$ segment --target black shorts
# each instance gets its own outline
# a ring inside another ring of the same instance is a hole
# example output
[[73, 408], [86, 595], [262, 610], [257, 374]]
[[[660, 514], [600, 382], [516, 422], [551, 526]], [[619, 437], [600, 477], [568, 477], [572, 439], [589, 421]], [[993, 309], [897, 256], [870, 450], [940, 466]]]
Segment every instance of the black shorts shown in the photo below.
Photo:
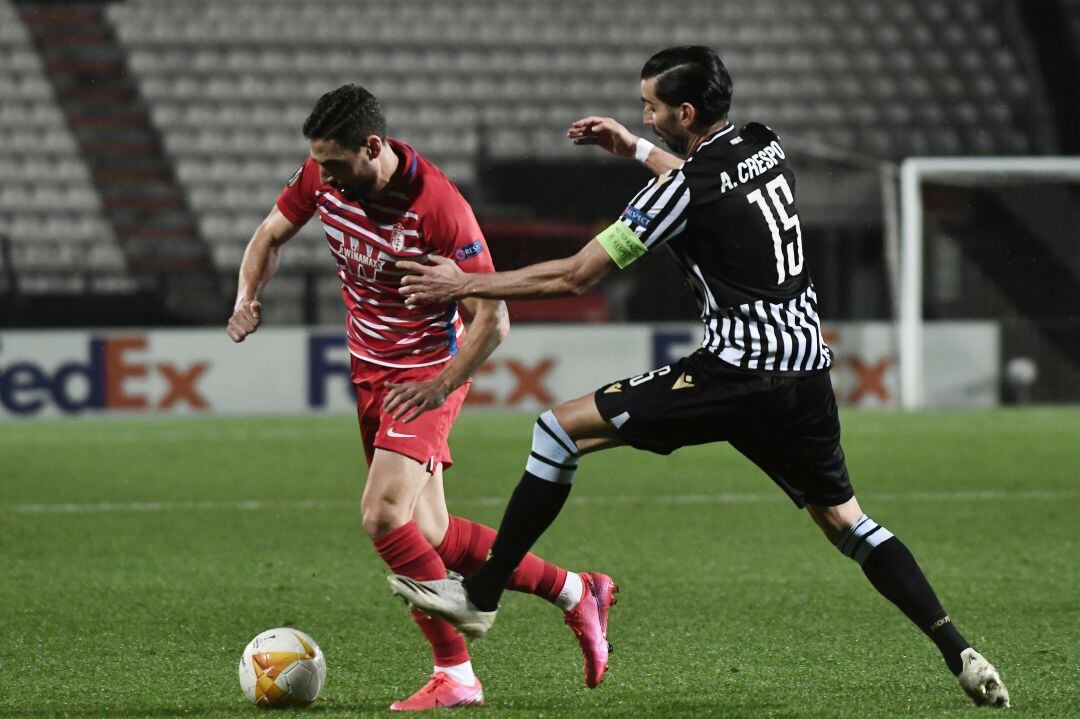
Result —
[[615, 427], [620, 438], [630, 446], [666, 455], [683, 446], [726, 441], [763, 470], [801, 507], [807, 504], [833, 507], [854, 497], [840, 441], [840, 425], [831, 380], [827, 371], [801, 376], [762, 375], [729, 365], [702, 349], [677, 363], [603, 386], [594, 395], [601, 416]]

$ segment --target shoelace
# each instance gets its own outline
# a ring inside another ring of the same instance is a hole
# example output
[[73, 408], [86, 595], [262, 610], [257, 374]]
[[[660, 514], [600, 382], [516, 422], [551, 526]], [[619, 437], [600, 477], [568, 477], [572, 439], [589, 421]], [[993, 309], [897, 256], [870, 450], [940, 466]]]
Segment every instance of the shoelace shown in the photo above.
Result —
[[431, 675], [429, 683], [423, 690], [427, 693], [433, 693], [440, 687], [448, 681], [448, 676], [443, 673], [439, 673]]

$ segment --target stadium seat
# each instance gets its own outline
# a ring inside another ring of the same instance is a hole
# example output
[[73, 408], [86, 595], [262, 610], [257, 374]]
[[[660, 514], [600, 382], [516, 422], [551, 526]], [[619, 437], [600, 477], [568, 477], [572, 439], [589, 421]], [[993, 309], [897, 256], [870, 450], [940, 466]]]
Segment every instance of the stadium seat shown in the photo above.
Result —
[[[734, 120], [764, 119], [790, 143], [804, 140], [892, 159], [909, 154], [1024, 153], [1038, 150], [1039, 129], [1049, 126], [1039, 88], [1032, 84], [1028, 53], [999, 18], [995, 0], [959, 0], [949, 3], [867, 3], [863, 0], [766, 0], [737, 6], [702, 0], [687, 0], [678, 14], [662, 13], [646, 0], [606, 0], [585, 4], [563, 0], [539, 0], [526, 4], [487, 0], [450, 4], [433, 0], [371, 0], [359, 5], [320, 0], [302, 4], [279, 0], [242, 0], [228, 5], [202, 0], [129, 0], [106, 9], [190, 205], [221, 269], [235, 269], [244, 243], [306, 151], [299, 127], [315, 99], [329, 88], [348, 81], [365, 84], [382, 99], [393, 132], [419, 148], [464, 187], [475, 183], [477, 154], [503, 159], [562, 159], [576, 155], [563, 136], [569, 121], [596, 112], [612, 114], [631, 127], [640, 127], [637, 80], [645, 49], [686, 42], [717, 46], [737, 81]], [[115, 246], [87, 172], [12, 0], [0, 0], [0, 161], [23, 181], [0, 184], [0, 219], [9, 233], [32, 232], [62, 242], [100, 232]], [[298, 262], [325, 262], [317, 229], [305, 231], [304, 249], [289, 253]], [[374, 28], [409, 28], [410, 43], [402, 44], [395, 32], [376, 32], [364, 43], [353, 42], [360, 22]], [[39, 213], [57, 200], [72, 214], [66, 228]]]
[[19, 287], [26, 291], [62, 288], [88, 289], [83, 280], [64, 279], [64, 275], [90, 270], [124, 274], [123, 254], [102, 214], [102, 203], [86, 165], [79, 155], [77, 144], [54, 97], [53, 89], [16, 7], [8, 0], [0, 0], [0, 165], [5, 169], [0, 180], [0, 233], [11, 238], [11, 266], [20, 274]]

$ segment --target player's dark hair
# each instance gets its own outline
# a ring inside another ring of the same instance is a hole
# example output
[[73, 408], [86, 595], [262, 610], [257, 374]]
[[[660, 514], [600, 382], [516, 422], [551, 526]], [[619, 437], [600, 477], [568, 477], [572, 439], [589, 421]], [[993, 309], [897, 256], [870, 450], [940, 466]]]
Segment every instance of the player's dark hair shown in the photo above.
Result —
[[359, 151], [368, 136], [373, 134], [385, 140], [386, 128], [385, 118], [376, 98], [367, 90], [357, 84], [347, 84], [321, 96], [303, 126], [303, 135], [308, 139], [331, 140], [352, 151]]
[[698, 124], [706, 126], [727, 118], [733, 91], [732, 80], [722, 61], [713, 49], [703, 46], [675, 46], [663, 50], [651, 56], [642, 68], [641, 79], [656, 78], [656, 96], [667, 105], [675, 107], [688, 102], [696, 109]]

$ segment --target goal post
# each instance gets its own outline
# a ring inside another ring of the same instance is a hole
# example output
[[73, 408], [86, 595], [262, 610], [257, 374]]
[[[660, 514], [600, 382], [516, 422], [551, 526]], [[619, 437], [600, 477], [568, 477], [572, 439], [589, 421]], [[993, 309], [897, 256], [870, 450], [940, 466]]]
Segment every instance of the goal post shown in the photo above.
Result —
[[901, 407], [908, 410], [923, 407], [926, 402], [925, 394], [923, 328], [923, 280], [924, 212], [922, 185], [928, 181], [947, 181], [951, 183], [985, 185], [1013, 184], [1028, 179], [1080, 182], [1080, 157], [1047, 157], [920, 157], [905, 159], [900, 166], [899, 200], [900, 222], [898, 297], [897, 310], [899, 397]]

